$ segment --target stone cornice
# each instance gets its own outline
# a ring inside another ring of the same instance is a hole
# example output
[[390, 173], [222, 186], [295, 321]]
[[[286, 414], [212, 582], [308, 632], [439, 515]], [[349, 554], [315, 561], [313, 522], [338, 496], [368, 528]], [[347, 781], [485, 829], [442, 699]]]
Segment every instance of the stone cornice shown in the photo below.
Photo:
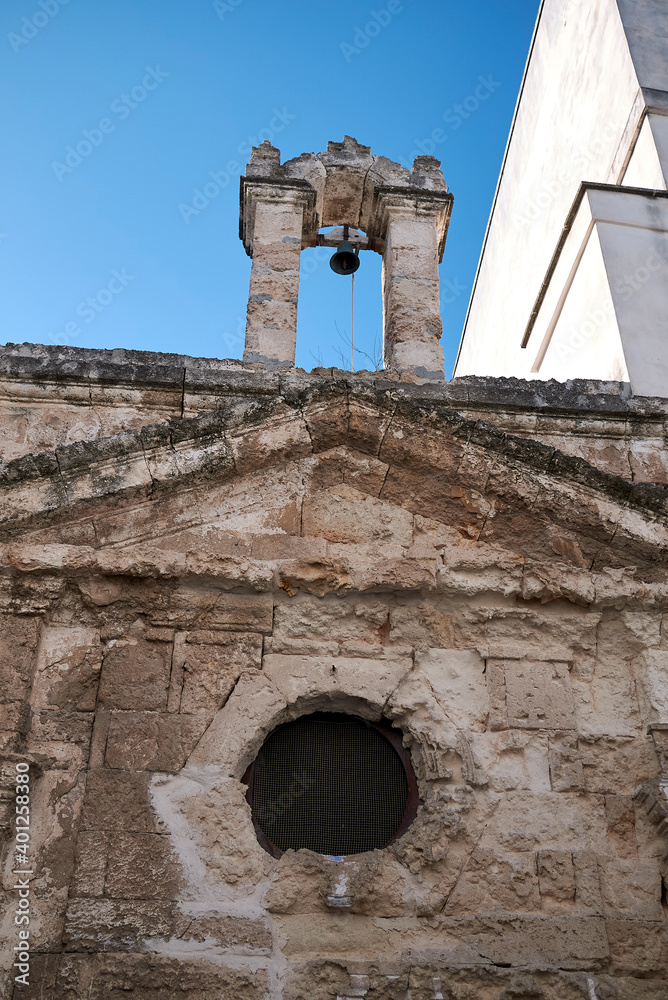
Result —
[[[579, 458], [570, 456], [536, 441], [504, 433], [483, 422], [466, 418], [449, 404], [424, 397], [419, 386], [392, 391], [381, 385], [355, 385], [334, 379], [316, 383], [286, 385], [276, 397], [249, 399], [200, 416], [151, 425], [104, 438], [67, 445], [50, 452], [27, 455], [0, 466], [0, 490], [4, 496], [0, 526], [6, 538], [19, 524], [105, 496], [153, 490], [181, 480], [240, 474], [271, 464], [292, 461], [342, 445], [389, 462], [426, 465], [438, 458], [428, 459], [419, 443], [420, 436], [428, 439], [433, 453], [449, 440], [487, 452], [491, 461], [526, 470], [531, 476], [549, 477], [550, 482], [594, 494], [619, 509], [636, 511], [644, 519], [663, 521], [668, 514], [668, 489], [654, 484], [635, 484], [601, 471]], [[415, 444], [405, 447], [402, 458], [387, 453], [386, 433], [390, 423], [406, 425]], [[260, 444], [269, 429], [272, 435], [272, 445]]]
[[450, 218], [455, 197], [447, 191], [420, 190], [389, 186], [379, 186], [375, 188], [368, 232], [369, 239], [386, 239], [387, 235], [390, 215], [392, 211], [409, 211], [414, 214], [427, 214], [435, 217], [438, 242], [438, 262], [442, 261]]
[[248, 256], [253, 257], [253, 247], [256, 209], [258, 201], [273, 202], [289, 202], [300, 206], [303, 212], [302, 237], [304, 241], [317, 225], [315, 219], [316, 201], [317, 197], [316, 192], [307, 181], [300, 179], [245, 177], [240, 178], [240, 217], [239, 234]]
[[573, 380], [566, 382], [471, 376], [441, 382], [403, 377], [391, 371], [353, 373], [336, 369], [319, 369], [310, 374], [298, 369], [283, 373], [266, 371], [263, 365], [231, 359], [199, 358], [182, 355], [120, 349], [108, 350], [27, 344], [0, 346], [0, 393], [3, 384], [42, 387], [48, 396], [49, 386], [54, 386], [54, 402], [61, 401], [67, 386], [127, 386], [144, 389], [168, 389], [180, 395], [185, 391], [214, 392], [223, 396], [268, 397], [300, 386], [307, 389], [332, 382], [351, 387], [368, 386], [460, 408], [530, 411], [582, 418], [594, 416], [663, 421], [668, 415], [668, 399], [632, 396], [623, 383], [592, 380]]

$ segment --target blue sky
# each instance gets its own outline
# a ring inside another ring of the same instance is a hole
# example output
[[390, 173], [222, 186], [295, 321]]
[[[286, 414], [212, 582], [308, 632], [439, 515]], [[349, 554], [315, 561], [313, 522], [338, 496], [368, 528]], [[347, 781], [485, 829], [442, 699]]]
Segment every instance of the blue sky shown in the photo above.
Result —
[[[101, 348], [122, 347], [216, 357], [241, 357], [250, 264], [238, 236], [238, 185], [252, 144], [270, 137], [285, 160], [351, 134], [378, 153], [407, 164], [422, 150], [438, 156], [455, 203], [440, 279], [447, 377], [451, 372], [540, 0], [360, 0], [287, 0], [113, 0], [3, 0], [0, 19], [3, 154], [0, 169], [0, 343], [22, 341]], [[327, 267], [330, 250], [303, 252], [298, 327], [297, 365], [310, 369], [319, 363], [340, 366], [350, 331], [350, 284]], [[381, 339], [380, 257], [366, 252], [356, 278], [355, 337], [359, 349], [374, 357]], [[370, 366], [361, 353], [355, 367]]]

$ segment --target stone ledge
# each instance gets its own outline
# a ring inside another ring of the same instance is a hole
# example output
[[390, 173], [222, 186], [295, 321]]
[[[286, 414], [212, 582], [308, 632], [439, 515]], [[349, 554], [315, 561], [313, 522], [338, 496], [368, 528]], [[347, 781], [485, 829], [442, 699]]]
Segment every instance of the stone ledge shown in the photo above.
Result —
[[[336, 441], [318, 441], [318, 433], [325, 418], [325, 410], [347, 409], [349, 419], [351, 403], [368, 413], [375, 410], [433, 433], [446, 433], [462, 442], [482, 448], [512, 463], [577, 484], [604, 495], [619, 504], [639, 508], [663, 516], [668, 515], [668, 488], [648, 483], [635, 484], [597, 469], [583, 459], [572, 457], [539, 442], [505, 433], [484, 422], [465, 418], [443, 399], [424, 397], [424, 386], [398, 386], [389, 394], [386, 386], [351, 382], [347, 379], [326, 380], [294, 376], [286, 380], [282, 393], [269, 398], [250, 398], [227, 409], [208, 412], [198, 417], [177, 419], [86, 442], [78, 442], [35, 455], [26, 455], [0, 465], [0, 488], [11, 488], [30, 481], [47, 480], [62, 487], [66, 476], [79, 475], [119, 459], [143, 460], [148, 450], [156, 454], [191, 442], [199, 444], [197, 460], [190, 464], [186, 475], [204, 475], [221, 469], [220, 444], [232, 462], [229, 435], [240, 440], [266, 421], [287, 426], [296, 421], [310, 437], [286, 447], [302, 456], [305, 447], [314, 453], [352, 439], [346, 418], [335, 432]], [[167, 477], [186, 476], [177, 464]], [[217, 449], [210, 462], [203, 444]], [[237, 472], [241, 472], [238, 455], [234, 462]], [[151, 482], [148, 470], [145, 479]]]
[[218, 391], [223, 395], [271, 395], [298, 386], [303, 390], [331, 379], [351, 387], [365, 385], [422, 397], [425, 402], [438, 401], [447, 405], [493, 407], [504, 410], [528, 410], [583, 415], [621, 415], [663, 420], [668, 414], [668, 399], [632, 396], [627, 383], [592, 380], [549, 381], [470, 376], [439, 382], [390, 371], [363, 371], [354, 373], [334, 368], [316, 368], [310, 374], [300, 368], [271, 373], [261, 364], [232, 359], [198, 358], [185, 355], [121, 349], [105, 350], [33, 344], [9, 344], [0, 347], [0, 380], [45, 382], [113, 384], [188, 390]]

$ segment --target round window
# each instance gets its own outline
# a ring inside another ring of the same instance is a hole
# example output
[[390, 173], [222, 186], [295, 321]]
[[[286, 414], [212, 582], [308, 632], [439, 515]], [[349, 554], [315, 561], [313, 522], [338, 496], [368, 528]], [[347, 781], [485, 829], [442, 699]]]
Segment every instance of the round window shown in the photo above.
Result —
[[277, 858], [286, 850], [304, 848], [329, 856], [350, 855], [385, 847], [401, 834], [414, 818], [418, 803], [417, 784], [408, 753], [402, 745], [401, 733], [387, 725], [341, 714], [315, 713], [279, 727], [268, 737], [245, 777], [255, 828], [262, 846]]

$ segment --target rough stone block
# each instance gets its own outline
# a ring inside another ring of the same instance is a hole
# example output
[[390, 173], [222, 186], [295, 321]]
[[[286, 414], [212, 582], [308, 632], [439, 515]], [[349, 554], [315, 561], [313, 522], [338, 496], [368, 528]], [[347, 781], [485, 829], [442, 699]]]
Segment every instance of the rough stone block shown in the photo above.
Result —
[[410, 658], [387, 659], [303, 657], [268, 654], [263, 659], [263, 672], [272, 682], [290, 705], [299, 704], [305, 712], [322, 710], [343, 711], [354, 707], [361, 714], [378, 716], [392, 693], [412, 666]]
[[505, 730], [497, 733], [471, 733], [470, 738], [477, 766], [483, 769], [490, 788], [498, 792], [516, 790], [530, 790], [543, 793], [550, 791], [550, 783], [548, 763], [548, 738], [545, 734], [532, 733], [525, 730]]
[[373, 498], [349, 486], [339, 486], [310, 498], [305, 498], [303, 507], [302, 530], [304, 535], [324, 538], [331, 542], [348, 543], [368, 543], [372, 541], [397, 545], [409, 546], [413, 539], [413, 516], [393, 505]]
[[598, 857], [593, 851], [581, 850], [575, 850], [572, 854], [575, 880], [575, 898], [578, 909], [587, 911], [596, 915], [602, 914], [603, 910], [598, 861]]
[[99, 631], [91, 628], [66, 628], [53, 626], [44, 630], [41, 641], [31, 700], [34, 707], [39, 709], [54, 708], [91, 712], [95, 709], [101, 665], [101, 655]]
[[585, 787], [587, 791], [609, 794], [632, 795], [638, 785], [659, 775], [659, 764], [651, 736], [641, 736], [637, 738], [611, 737], [591, 737], [579, 739], [579, 747], [584, 771]]
[[4, 614], [0, 615], [0, 688], [3, 692], [3, 701], [17, 701], [23, 699], [27, 693], [32, 674], [39, 635], [39, 618]]
[[453, 649], [463, 647], [459, 629], [457, 616], [436, 604], [412, 603], [390, 608], [390, 622], [389, 641], [404, 643], [420, 648], [432, 647]]
[[172, 649], [171, 644], [163, 642], [147, 642], [141, 639], [111, 640], [105, 649], [99, 692], [99, 706], [109, 709], [133, 711], [166, 711], [171, 667]]
[[166, 1000], [175, 996], [175, 985], [187, 1000], [263, 1000], [268, 994], [268, 974], [265, 968], [239, 969], [198, 957], [196, 961], [145, 955], [139, 956], [124, 955], [122, 959], [110, 957], [96, 963], [86, 1000], [114, 1000], [129, 997], [133, 1000]]
[[80, 832], [77, 838], [75, 869], [72, 884], [71, 897], [102, 897], [104, 893], [105, 876], [107, 867], [109, 844], [109, 836], [104, 830]]
[[54, 763], [63, 768], [82, 767], [87, 763], [90, 748], [94, 717], [92, 712], [42, 711], [32, 715], [30, 732], [27, 737], [27, 746], [33, 754], [43, 754], [51, 758]]
[[360, 600], [326, 597], [321, 599], [301, 594], [289, 602], [276, 605], [274, 638], [309, 638], [330, 641], [335, 634], [339, 642], [353, 640], [376, 643], [387, 622], [389, 613], [386, 603], [374, 599]]
[[271, 417], [264, 420], [261, 425], [244, 427], [240, 432], [229, 434], [229, 442], [234, 454], [234, 462], [237, 473], [254, 472], [259, 468], [274, 463], [295, 461], [312, 454], [312, 447], [306, 424], [301, 415], [285, 407], [283, 412], [277, 411]]
[[550, 748], [549, 761], [551, 786], [553, 791], [563, 792], [584, 790], [584, 770], [576, 736], [566, 735], [562, 737], [555, 735], [550, 738], [549, 744]]
[[605, 968], [609, 954], [605, 925], [601, 918], [589, 917], [523, 915], [503, 917], [471, 917], [467, 924], [462, 924], [457, 928], [463, 940], [477, 951], [480, 956], [496, 964], [527, 966], [554, 966], [568, 970]]
[[[30, 796], [30, 844], [29, 857], [35, 872], [35, 882], [39, 882], [39, 892], [33, 893], [35, 924], [36, 940], [40, 941], [44, 950], [50, 950], [48, 942], [56, 940], [61, 931], [58, 927], [59, 915], [63, 909], [74, 868], [75, 848], [74, 833], [79, 817], [84, 787], [84, 777], [74, 768], [61, 770], [55, 765], [50, 769], [33, 769]], [[4, 878], [11, 879], [11, 875], [7, 873]]]
[[425, 676], [441, 706], [453, 723], [460, 729], [475, 731], [485, 730], [489, 713], [489, 698], [485, 673], [485, 663], [476, 651], [432, 648], [425, 652], [416, 655], [415, 668]]
[[[351, 451], [347, 445], [339, 448], [334, 448], [301, 463], [302, 469], [309, 493], [328, 489], [343, 483], [367, 495], [377, 498], [380, 494], [387, 470], [387, 466], [368, 454], [364, 455]], [[314, 441], [314, 447], [318, 446]]]
[[[371, 405], [367, 405], [361, 394], [350, 397], [348, 402], [349, 414], [348, 436], [351, 446], [366, 454], [373, 456], [377, 455], [392, 417], [394, 407], [391, 401], [386, 399], [384, 408], [380, 408], [369, 401]], [[383, 463], [386, 472], [388, 467]]]
[[128, 771], [114, 771], [106, 768], [88, 771], [86, 782], [86, 789], [81, 818], [81, 830], [122, 831], [138, 833], [153, 833], [164, 832], [152, 807], [149, 791], [150, 774], [145, 771], [134, 772]]
[[668, 777], [668, 725], [665, 729], [659, 728], [652, 728], [651, 733], [661, 772], [664, 777]]
[[[246, 785], [229, 778], [221, 777], [217, 781], [213, 778], [214, 768], [190, 766], [187, 773], [175, 779], [156, 778], [152, 792], [158, 808], [164, 801], [173, 807], [174, 801], [169, 794], [175, 794], [180, 810], [187, 819], [190, 839], [189, 852], [202, 859], [206, 866], [207, 876], [216, 887], [216, 891], [228, 895], [230, 886], [237, 887], [245, 893], [259, 886], [275, 867], [275, 863], [260, 845], [254, 833], [250, 809], [246, 799]], [[186, 777], [192, 784], [187, 795], [181, 799]], [[175, 784], [172, 792], [170, 785], [173, 780]], [[189, 887], [192, 892], [192, 881]]]
[[339, 396], [335, 391], [324, 399], [315, 400], [305, 407], [304, 414], [315, 453], [330, 451], [346, 442], [349, 420], [349, 411], [348, 400]]
[[[48, 878], [42, 884], [39, 894], [33, 889], [30, 912], [30, 926], [33, 956], [45, 953], [55, 953], [61, 950], [65, 912], [68, 901], [68, 888], [53, 889], [49, 885], [50, 880]], [[9, 937], [11, 950], [16, 942], [15, 933], [17, 929], [14, 925]], [[12, 917], [15, 906], [15, 894], [12, 894]], [[68, 864], [67, 881], [71, 876], [71, 866]], [[6, 944], [2, 942], [4, 951]]]
[[576, 705], [577, 730], [584, 734], [633, 735], [641, 730], [641, 721], [634, 677], [628, 663], [617, 656], [594, 660], [591, 677], [573, 679], [573, 689]]
[[647, 723], [668, 723], [668, 650], [656, 649], [648, 649], [634, 663], [634, 670], [637, 681], [643, 719]]
[[583, 796], [572, 793], [558, 793], [540, 794], [524, 791], [513, 791], [506, 794], [499, 803], [492, 819], [486, 827], [481, 842], [481, 846], [492, 847], [499, 845], [508, 853], [532, 850], [573, 850], [574, 846], [579, 850], [592, 850], [603, 857], [609, 851], [603, 797], [591, 795]]
[[606, 919], [606, 930], [609, 943], [612, 969], [614, 976], [640, 977], [643, 983], [647, 985], [649, 992], [645, 993], [639, 988], [636, 994], [639, 998], [653, 997], [653, 993], [649, 991], [651, 985], [645, 977], [658, 978], [664, 991], [668, 980], [668, 935], [665, 928], [665, 921]]
[[181, 769], [198, 742], [208, 725], [209, 715], [170, 715], [154, 713], [118, 712], [111, 715], [105, 753], [106, 766], [113, 769], [175, 772]]
[[575, 900], [576, 889], [575, 880], [575, 871], [571, 851], [538, 851], [537, 864], [541, 902], [546, 909], [556, 908], [556, 904], [573, 904]]
[[637, 858], [637, 846], [635, 830], [635, 813], [632, 796], [620, 795], [605, 795], [605, 808], [608, 826], [608, 838], [611, 850], [615, 856], [625, 858]]
[[420, 671], [409, 671], [389, 700], [386, 713], [389, 717], [398, 719], [400, 725], [419, 741], [425, 775], [429, 778], [452, 778], [451, 751], [456, 749], [466, 760], [466, 765], [475, 771], [475, 761], [467, 748], [468, 737], [456, 728], [437, 699], [426, 677]]
[[328, 557], [328, 543], [324, 538], [302, 537], [295, 535], [275, 532], [270, 534], [253, 534], [251, 554], [254, 559], [267, 563], [286, 560], [297, 560], [316, 563], [326, 561]]
[[236, 594], [219, 589], [183, 584], [176, 589], [157, 595], [157, 599], [150, 594], [138, 593], [137, 598], [137, 610], [148, 608], [144, 613], [150, 614], [151, 621], [156, 625], [187, 629], [227, 629], [237, 632], [242, 631], [272, 633], [274, 597], [270, 594]]
[[[62, 958], [57, 954], [32, 954], [30, 962], [30, 978], [29, 985], [17, 987], [17, 993], [20, 988], [20, 1000], [41, 1000], [45, 997], [56, 997], [58, 987], [57, 980], [59, 966]], [[12, 1000], [15, 985], [13, 975], [15, 970], [4, 975], [0, 972], [0, 1000]]]
[[599, 862], [599, 873], [605, 916], [618, 919], [626, 919], [631, 918], [661, 921], [663, 914], [661, 902], [662, 892], [662, 880], [658, 864], [651, 860], [627, 860], [608, 858]]
[[626, 660], [654, 647], [661, 646], [661, 615], [653, 612], [624, 610], [620, 613], [616, 610], [611, 617], [604, 617], [599, 626], [597, 638], [597, 654], [601, 659]]
[[178, 891], [179, 873], [173, 856], [169, 837], [158, 835], [114, 832], [109, 835], [109, 850], [105, 881], [105, 894], [111, 898], [128, 899], [138, 899], [175, 898]]
[[495, 730], [508, 729], [508, 715], [506, 701], [505, 664], [501, 661], [488, 659], [486, 672], [489, 695], [490, 713], [490, 729]]
[[573, 695], [571, 689], [569, 672], [567, 663], [528, 661], [505, 661], [506, 702], [509, 727], [514, 728], [566, 730], [575, 728]]
[[271, 929], [266, 919], [227, 915], [216, 913], [215, 909], [208, 913], [199, 913], [195, 916], [187, 912], [175, 916], [174, 936], [180, 940], [198, 945], [212, 946], [246, 954], [267, 955], [271, 953], [272, 947]]
[[400, 937], [394, 937], [392, 921], [380, 920], [357, 914], [338, 912], [325, 913], [293, 914], [275, 914], [274, 923], [283, 940], [282, 952], [291, 963], [312, 959], [314, 952], [322, 959], [335, 961], [341, 954], [345, 954], [347, 962], [377, 961], [381, 958], [396, 957], [397, 950], [405, 946]]
[[25, 734], [29, 724], [30, 714], [28, 704], [16, 701], [0, 705], [0, 731], [9, 735], [14, 735]]
[[137, 899], [127, 900], [75, 898], [70, 901], [67, 910], [63, 940], [65, 951], [87, 951], [96, 953], [102, 951], [135, 951], [143, 948], [144, 939], [154, 937], [169, 938], [174, 924], [174, 903], [156, 899], [147, 900]]
[[[490, 607], [467, 607], [460, 616], [462, 631], [470, 644], [481, 649], [482, 654], [494, 660], [518, 660], [524, 658], [540, 661], [568, 662], [572, 659], [588, 659], [595, 653], [597, 628], [601, 614], [581, 610], [576, 612], [569, 608], [552, 604], [512, 607], [505, 603], [495, 603]], [[514, 589], [519, 585], [515, 573], [526, 576], [526, 568], [503, 547], [494, 559], [506, 572], [501, 579]]]
[[349, 912], [354, 915], [361, 913], [383, 918], [398, 917], [410, 911], [405, 898], [407, 888], [405, 872], [399, 864], [381, 851], [368, 852], [354, 861], [341, 863], [308, 851], [290, 851], [282, 856], [276, 876], [266, 897], [266, 903], [270, 912], [281, 914], [332, 913], [331, 898], [340, 892], [342, 879], [350, 902]]
[[[240, 779], [258, 752], [265, 738], [278, 723], [286, 720], [287, 701], [277, 687], [264, 672], [243, 673], [225, 706], [216, 715], [189, 762], [194, 767], [214, 765], [224, 770], [226, 774]], [[185, 720], [189, 716], [179, 716]]]
[[186, 713], [199, 712], [213, 713], [222, 707], [242, 672], [252, 669], [260, 669], [262, 664], [262, 638], [261, 634], [247, 633], [236, 634], [220, 632], [217, 643], [197, 643], [190, 634], [183, 649], [184, 657], [184, 678], [179, 711]]
[[507, 855], [490, 848], [476, 848], [449, 898], [445, 913], [449, 915], [464, 912], [476, 913], [501, 910], [507, 912], [528, 912], [540, 910], [539, 881], [536, 872], [536, 858], [533, 852]]
[[269, 637], [264, 640], [264, 655], [274, 654], [321, 657], [326, 658], [338, 656], [340, 650], [339, 643], [334, 640], [329, 641], [295, 638]]

